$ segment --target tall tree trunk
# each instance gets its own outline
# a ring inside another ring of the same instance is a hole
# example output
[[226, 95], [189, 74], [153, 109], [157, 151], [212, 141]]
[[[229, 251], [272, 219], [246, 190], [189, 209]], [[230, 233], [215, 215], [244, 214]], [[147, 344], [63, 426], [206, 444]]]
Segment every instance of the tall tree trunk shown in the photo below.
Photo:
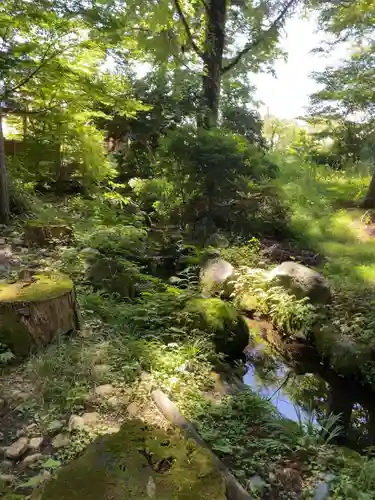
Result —
[[374, 209], [375, 207], [375, 168], [374, 170], [368, 190], [364, 200], [362, 204], [363, 208], [370, 209]]
[[225, 28], [227, 9], [227, 0], [210, 0], [207, 9], [207, 23], [205, 44], [203, 57], [204, 63], [203, 89], [204, 103], [204, 118], [203, 123], [206, 128], [211, 128], [217, 126], [219, 108], [221, 75], [225, 38]]
[[5, 150], [4, 142], [3, 125], [3, 116], [0, 112], [0, 223], [5, 224], [9, 224], [10, 210], [10, 205], [8, 183], [8, 175], [6, 167]]

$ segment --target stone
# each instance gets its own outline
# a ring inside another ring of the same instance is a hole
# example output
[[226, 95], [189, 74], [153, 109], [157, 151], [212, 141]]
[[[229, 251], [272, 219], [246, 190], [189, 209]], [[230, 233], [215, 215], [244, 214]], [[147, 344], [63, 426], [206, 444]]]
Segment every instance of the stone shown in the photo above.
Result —
[[110, 384], [106, 384], [98, 386], [97, 386], [94, 391], [95, 395], [97, 396], [104, 397], [108, 396], [114, 392], [114, 387]]
[[16, 482], [16, 476], [11, 474], [0, 474], [0, 485], [1, 483], [8, 484], [12, 484]]
[[200, 281], [202, 292], [205, 296], [223, 295], [228, 298], [231, 292], [229, 282], [235, 271], [234, 267], [228, 262], [219, 258], [208, 261], [206, 265], [202, 269], [200, 273]]
[[127, 407], [127, 411], [130, 417], [134, 418], [137, 414], [139, 409], [136, 403], [134, 402]]
[[46, 470], [44, 470], [41, 474], [42, 481], [47, 481], [51, 479], [52, 477], [52, 473]]
[[47, 432], [51, 435], [53, 435], [57, 433], [64, 427], [64, 423], [58, 420], [54, 420], [49, 424], [47, 428]]
[[69, 417], [68, 428], [69, 432], [74, 432], [72, 431], [83, 429], [85, 425], [83, 418], [77, 415], [71, 415], [70, 419]]
[[21, 465], [24, 467], [28, 467], [36, 462], [42, 458], [44, 456], [40, 453], [36, 453], [29, 455], [24, 458]]
[[0, 410], [6, 407], [6, 400], [4, 398], [0, 398]]
[[244, 351], [249, 343], [250, 338], [248, 325], [240, 313], [230, 304], [218, 298], [196, 298], [190, 300], [187, 304], [184, 310], [189, 318], [190, 325], [198, 329], [211, 335], [217, 352], [222, 353], [231, 361], [238, 359], [245, 359]]
[[[192, 441], [187, 442], [179, 433], [156, 428], [138, 420], [131, 420], [124, 423], [119, 433], [100, 437], [88, 447], [82, 456], [59, 469], [57, 478], [43, 485], [37, 500], [81, 500], [85, 499], [96, 500], [135, 500], [151, 498], [159, 498], [165, 500], [176, 500], [177, 496], [182, 499], [219, 500], [226, 500], [225, 482], [219, 470], [207, 450], [201, 448]], [[150, 466], [146, 457], [139, 453], [139, 449], [146, 449], [152, 458], [153, 464], [163, 464], [166, 468], [161, 471], [166, 473], [155, 473]]]
[[250, 490], [253, 490], [259, 493], [263, 493], [261, 492], [267, 487], [267, 483], [258, 475], [255, 475], [249, 480], [248, 485]]
[[100, 414], [96, 412], [86, 412], [88, 413], [84, 413], [81, 417], [85, 425], [93, 425], [97, 423], [100, 419]]
[[147, 492], [147, 496], [152, 499], [156, 498], [156, 486], [152, 476], [150, 476], [148, 481], [146, 490]]
[[117, 396], [111, 396], [107, 401], [108, 405], [112, 406], [113, 407], [117, 407], [120, 403], [120, 401]]
[[44, 440], [43, 436], [39, 436], [37, 437], [31, 438], [28, 445], [29, 450], [34, 451], [35, 451], [39, 450]]
[[52, 446], [56, 449], [58, 449], [66, 446], [70, 443], [70, 439], [68, 435], [63, 433], [61, 433], [54, 437], [52, 441]]
[[19, 439], [6, 449], [5, 454], [6, 458], [8, 458], [12, 460], [16, 460], [20, 458], [27, 450], [29, 441], [27, 437], [21, 437]]
[[308, 297], [313, 304], [325, 304], [329, 302], [331, 298], [331, 291], [328, 283], [323, 276], [323, 275], [308, 267], [292, 261], [286, 261], [281, 264], [269, 272], [267, 277], [269, 282], [274, 282], [279, 284], [292, 293], [298, 298]]

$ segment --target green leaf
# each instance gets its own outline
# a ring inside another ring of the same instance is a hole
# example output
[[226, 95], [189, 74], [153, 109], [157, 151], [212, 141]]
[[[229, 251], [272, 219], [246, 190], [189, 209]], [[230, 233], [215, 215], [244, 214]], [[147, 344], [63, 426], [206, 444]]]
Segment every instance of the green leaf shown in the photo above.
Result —
[[62, 464], [59, 460], [55, 460], [55, 459], [50, 458], [40, 466], [43, 468], [48, 469], [55, 469], [59, 468]]

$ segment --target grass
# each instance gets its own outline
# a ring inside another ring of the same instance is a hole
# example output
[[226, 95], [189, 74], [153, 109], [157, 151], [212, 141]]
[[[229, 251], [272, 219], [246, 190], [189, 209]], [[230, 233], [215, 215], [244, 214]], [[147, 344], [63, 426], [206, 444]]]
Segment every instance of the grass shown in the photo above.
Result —
[[354, 208], [356, 204], [363, 199], [370, 181], [369, 171], [366, 165], [360, 165], [344, 171], [335, 171], [323, 166], [313, 166], [309, 164], [301, 164], [295, 161], [284, 161], [281, 167], [281, 173], [278, 183], [282, 191], [291, 216], [291, 224], [297, 239], [301, 245], [310, 247], [325, 257], [325, 273], [339, 286], [345, 283], [352, 287], [356, 285], [373, 285], [375, 281], [375, 238], [369, 237], [363, 220], [364, 210]]

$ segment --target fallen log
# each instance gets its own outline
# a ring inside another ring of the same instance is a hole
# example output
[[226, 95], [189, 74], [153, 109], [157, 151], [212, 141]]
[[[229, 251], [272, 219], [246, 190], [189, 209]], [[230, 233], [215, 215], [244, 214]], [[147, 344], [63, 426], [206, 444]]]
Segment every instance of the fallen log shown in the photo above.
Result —
[[220, 459], [215, 455], [207, 444], [200, 436], [194, 427], [186, 418], [182, 416], [177, 407], [161, 390], [155, 390], [150, 394], [153, 400], [160, 411], [170, 422], [181, 429], [188, 438], [192, 439], [200, 446], [206, 449], [210, 454], [215, 464], [221, 472], [224, 478], [226, 486], [226, 493], [228, 500], [252, 500], [252, 498], [231, 473]]

